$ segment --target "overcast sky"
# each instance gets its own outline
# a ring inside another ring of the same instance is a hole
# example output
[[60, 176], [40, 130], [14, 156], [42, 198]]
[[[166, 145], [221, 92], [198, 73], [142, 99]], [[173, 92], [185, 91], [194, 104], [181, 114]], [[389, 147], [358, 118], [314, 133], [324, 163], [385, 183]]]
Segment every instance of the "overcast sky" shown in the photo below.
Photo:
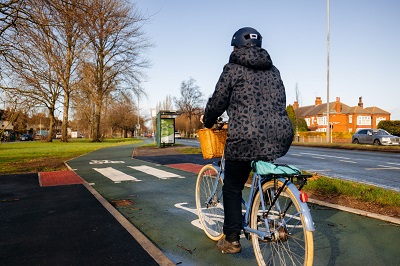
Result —
[[[327, 0], [258, 0], [254, 1], [224, 0], [132, 0], [143, 14], [152, 17], [143, 29], [156, 47], [149, 50], [147, 56], [152, 61], [152, 67], [146, 71], [148, 79], [140, 84], [148, 94], [148, 99], [141, 99], [140, 104], [142, 114], [150, 115], [150, 108], [155, 108], [156, 104], [164, 101], [167, 95], [178, 97], [181, 82], [194, 78], [206, 98], [212, 94], [223, 67], [228, 61], [232, 49], [230, 43], [233, 33], [240, 28], [249, 26], [257, 29], [263, 35], [263, 46], [270, 54], [274, 64], [280, 71], [286, 88], [287, 104], [293, 104], [296, 98], [295, 89], [297, 83], [300, 94], [300, 106], [313, 105], [316, 97], [321, 97], [325, 104], [327, 97]], [[363, 97], [364, 107], [376, 106], [392, 113], [391, 119], [400, 119], [400, 102], [399, 98], [400, 82], [400, 0], [332, 0], [330, 4], [330, 102], [339, 97], [343, 103], [353, 107], [357, 105], [359, 97]]]

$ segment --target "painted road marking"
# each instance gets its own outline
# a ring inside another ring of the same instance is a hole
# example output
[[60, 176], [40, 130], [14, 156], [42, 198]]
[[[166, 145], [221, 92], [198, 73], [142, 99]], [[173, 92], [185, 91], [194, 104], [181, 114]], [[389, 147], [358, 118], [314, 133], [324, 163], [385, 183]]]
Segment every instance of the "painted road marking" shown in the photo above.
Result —
[[303, 154], [313, 156], [322, 157], [333, 158], [338, 159], [351, 160], [351, 158], [345, 157], [336, 156], [326, 155], [319, 154], [313, 153], [300, 153]]
[[[189, 204], [186, 202], [182, 202], [184, 203], [178, 203], [174, 205], [177, 208], [187, 211], [196, 215], [197, 217], [197, 210], [195, 209], [189, 208], [182, 205], [184, 205]], [[199, 219], [194, 219], [196, 220], [192, 220], [191, 223], [192, 225], [202, 230], [203, 230], [202, 226]]]
[[343, 162], [356, 164], [358, 162], [353, 161], [343, 160], [338, 160], [342, 162]]
[[123, 161], [119, 161], [103, 160], [92, 160], [88, 163], [91, 164], [115, 164], [126, 163]]
[[[196, 215], [197, 217], [197, 209], [195, 209], [183, 206], [184, 205], [189, 204], [186, 202], [182, 202], [184, 203], [178, 203], [174, 205], [175, 207], [189, 212]], [[192, 220], [191, 223], [192, 225], [202, 230], [202, 231], [204, 230], [199, 219], [194, 219], [196, 220]], [[220, 217], [219, 215], [219, 217], [222, 222], [224, 218], [222, 214]], [[240, 237], [242, 238], [246, 237], [242, 233]]]
[[155, 176], [161, 179], [168, 179], [173, 177], [180, 178], [186, 178], [179, 175], [173, 173], [158, 169], [149, 166], [143, 165], [139, 166], [128, 166], [128, 167], [145, 173], [151, 175]]
[[132, 181], [136, 182], [141, 181], [141, 180], [126, 174], [111, 167], [107, 167], [105, 168], [93, 168], [93, 169], [111, 180], [115, 183], [119, 183], [122, 181]]
[[400, 163], [391, 163], [387, 162], [387, 164], [393, 165], [397, 165], [400, 166]]
[[400, 167], [396, 167], [383, 165], [377, 165], [380, 167], [372, 168], [365, 168], [365, 170], [400, 170]]
[[198, 174], [199, 172], [204, 166], [204, 165], [195, 164], [191, 163], [182, 163], [180, 164], [169, 164], [165, 165], [165, 166], [172, 168], [181, 170]]

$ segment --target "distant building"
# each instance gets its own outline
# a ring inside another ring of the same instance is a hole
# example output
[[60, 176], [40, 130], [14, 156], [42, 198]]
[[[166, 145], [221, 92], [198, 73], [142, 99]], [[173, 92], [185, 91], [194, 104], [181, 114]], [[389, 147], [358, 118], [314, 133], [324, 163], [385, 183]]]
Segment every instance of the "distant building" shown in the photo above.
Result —
[[[329, 102], [329, 123], [333, 126], [332, 131], [335, 132], [354, 132], [358, 129], [363, 128], [377, 128], [378, 123], [383, 120], [390, 120], [390, 113], [377, 107], [363, 107], [362, 97], [359, 97], [358, 105], [352, 107], [345, 104], [340, 101], [340, 97], [336, 97], [336, 102]], [[298, 102], [294, 102], [293, 107], [298, 118], [304, 118], [310, 131], [326, 132], [327, 126], [327, 104], [322, 102], [321, 97], [316, 97], [315, 104], [310, 106], [299, 107]]]
[[13, 126], [12, 123], [9, 122], [7, 116], [8, 118], [8, 115], [9, 111], [3, 110], [0, 109], [0, 130], [4, 131], [5, 132], [11, 132], [13, 130]]

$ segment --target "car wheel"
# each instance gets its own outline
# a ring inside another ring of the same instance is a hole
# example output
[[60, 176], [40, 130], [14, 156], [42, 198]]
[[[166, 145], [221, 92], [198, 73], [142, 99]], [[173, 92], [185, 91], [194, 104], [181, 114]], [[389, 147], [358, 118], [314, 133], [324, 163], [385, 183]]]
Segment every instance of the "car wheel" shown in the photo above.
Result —
[[359, 144], [359, 140], [358, 139], [354, 139], [352, 143], [355, 144]]
[[377, 139], [375, 139], [373, 143], [375, 145], [381, 145], [380, 141]]

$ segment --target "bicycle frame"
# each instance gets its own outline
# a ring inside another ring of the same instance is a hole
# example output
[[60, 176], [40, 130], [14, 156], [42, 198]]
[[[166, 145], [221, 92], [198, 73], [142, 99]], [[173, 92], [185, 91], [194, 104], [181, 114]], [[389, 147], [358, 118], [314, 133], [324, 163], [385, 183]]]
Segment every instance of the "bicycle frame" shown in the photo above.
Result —
[[266, 179], [257, 173], [254, 173], [248, 201], [242, 200], [246, 210], [244, 216], [244, 223], [243, 228], [245, 232], [255, 233], [262, 239], [271, 239], [271, 237], [277, 229], [273, 231], [270, 230], [268, 220], [265, 215], [264, 219], [264, 223], [267, 229], [266, 233], [258, 230], [253, 229], [249, 227], [249, 218], [253, 200], [257, 191], [260, 195], [260, 200], [262, 207], [262, 213], [268, 213], [271, 209], [266, 209], [264, 196], [262, 188], [263, 183], [270, 180], [280, 180], [284, 185], [278, 191], [276, 195], [272, 195], [272, 201], [271, 206], [274, 205], [278, 208], [279, 212], [285, 214], [287, 210], [281, 211], [278, 202], [280, 193], [287, 187], [294, 193], [300, 205], [300, 212], [303, 214], [306, 226], [306, 231], [315, 231], [314, 224], [310, 213], [309, 213], [307, 204], [300, 201], [300, 193], [296, 186], [290, 181], [288, 177], [271, 176], [271, 179]]
[[[314, 231], [315, 229], [313, 221], [307, 205], [306, 203], [300, 200], [300, 193], [296, 186], [290, 180], [294, 177], [274, 175], [267, 179], [255, 172], [253, 175], [252, 184], [250, 188], [250, 193], [247, 202], [242, 198], [242, 202], [245, 207], [245, 213], [243, 219], [243, 228], [245, 233], [255, 233], [262, 239], [267, 240], [271, 240], [274, 233], [277, 229], [271, 232], [268, 222], [267, 216], [264, 217], [264, 223], [267, 229], [265, 232], [250, 228], [249, 224], [250, 218], [249, 218], [252, 206], [252, 203], [257, 192], [260, 193], [261, 204], [263, 213], [267, 213], [271, 210], [266, 209], [262, 187], [263, 183], [272, 180], [279, 180], [284, 184], [275, 195], [271, 195], [273, 200], [271, 205], [275, 205], [279, 209], [279, 205], [278, 203], [280, 194], [286, 187], [292, 191], [300, 204], [300, 211], [303, 215], [307, 231]], [[221, 163], [213, 162], [212, 164], [216, 169], [218, 173], [213, 187], [213, 191], [216, 191], [219, 178], [224, 179], [224, 166], [225, 160], [223, 155], [220, 162]], [[206, 204], [209, 205], [212, 200], [212, 195], [207, 200]], [[222, 196], [222, 190], [221, 194], [217, 196], [218, 202], [219, 202]], [[282, 210], [278, 209], [281, 214]], [[282, 213], [286, 213], [286, 209], [285, 211]], [[285, 227], [285, 224], [281, 225]]]

